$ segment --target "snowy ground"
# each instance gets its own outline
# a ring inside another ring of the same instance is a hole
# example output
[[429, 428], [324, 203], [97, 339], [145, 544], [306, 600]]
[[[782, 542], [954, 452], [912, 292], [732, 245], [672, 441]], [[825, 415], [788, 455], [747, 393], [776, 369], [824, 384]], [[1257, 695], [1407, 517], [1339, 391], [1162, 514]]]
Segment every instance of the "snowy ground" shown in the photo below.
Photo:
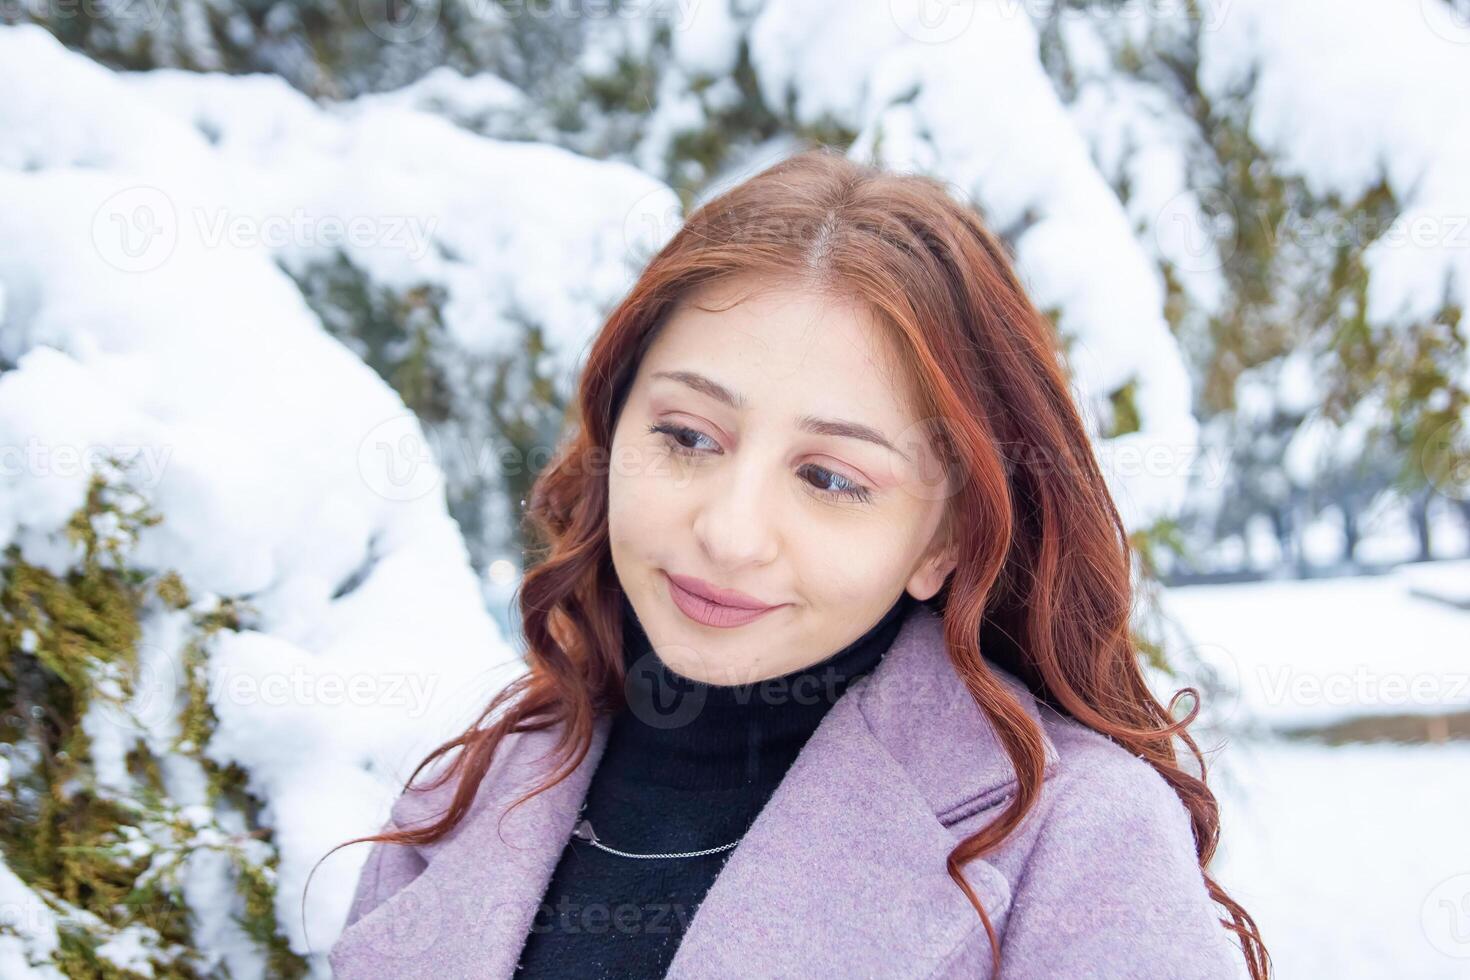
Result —
[[[1213, 870], [1230, 893], [1254, 916], [1283, 980], [1302, 978], [1465, 978], [1470, 969], [1470, 742], [1344, 745], [1236, 737], [1212, 755], [1211, 782], [1222, 802], [1222, 841]], [[1171, 589], [1165, 603], [1184, 628], [1199, 637], [1199, 653], [1237, 670], [1242, 696], [1224, 709], [1274, 725], [1297, 725], [1382, 713], [1445, 711], [1470, 708], [1463, 679], [1470, 668], [1470, 612], [1411, 595], [1411, 585], [1452, 596], [1470, 586], [1470, 562], [1409, 567], [1390, 575], [1370, 578]]]
[[1167, 591], [1164, 606], [1185, 633], [1185, 660], [1194, 654], [1216, 669], [1222, 681], [1238, 688], [1238, 696], [1223, 691], [1205, 705], [1224, 721], [1257, 720], [1276, 728], [1323, 724], [1368, 714], [1431, 713], [1470, 709], [1470, 612], [1452, 604], [1470, 590], [1470, 561], [1404, 566], [1385, 576], [1182, 587]]
[[1412, 746], [1373, 744], [1333, 747], [1300, 743], [1236, 744], [1225, 750], [1237, 781], [1221, 784], [1222, 840], [1213, 869], [1224, 887], [1254, 916], [1282, 980], [1416, 978], [1464, 978], [1470, 975], [1470, 835], [1466, 831], [1470, 800], [1470, 741]]

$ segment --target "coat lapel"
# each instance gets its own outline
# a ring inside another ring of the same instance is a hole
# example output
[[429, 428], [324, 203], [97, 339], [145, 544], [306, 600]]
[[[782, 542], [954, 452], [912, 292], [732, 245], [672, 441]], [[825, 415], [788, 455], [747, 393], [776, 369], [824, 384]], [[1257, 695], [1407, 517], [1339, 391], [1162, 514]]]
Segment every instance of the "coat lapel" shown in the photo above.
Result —
[[[924, 977], [936, 971], [973, 930], [985, 931], [974, 909], [946, 872], [946, 857], [957, 841], [947, 826], [1003, 798], [1016, 780], [1008, 758], [949, 663], [939, 615], [918, 605], [873, 673], [855, 682], [825, 717], [696, 910], [667, 975], [670, 980], [827, 975]], [[485, 780], [467, 818], [445, 838], [418, 850], [429, 862], [421, 874], [343, 932], [332, 952], [332, 965], [343, 978], [510, 978], [607, 740], [608, 721], [596, 724], [589, 753], [565, 780], [496, 821], [505, 808], [547, 772], [555, 734], [546, 731], [517, 734]], [[1011, 898], [1007, 879], [983, 859], [968, 866], [965, 874], [999, 934]], [[424, 795], [406, 794], [394, 808], [394, 820], [407, 826], [438, 815], [447, 801], [448, 787]], [[996, 671], [1039, 726], [1037, 707], [1018, 679]], [[1047, 776], [1055, 766], [1056, 750], [1043, 731]]]
[[[457, 828], [437, 842], [419, 849], [429, 864], [415, 879], [345, 929], [334, 947], [331, 957], [335, 975], [366, 980], [461, 980], [511, 977], [540, 903], [606, 743], [608, 724], [603, 720], [594, 729], [592, 745], [579, 766], [559, 784], [531, 798], [498, 820], [507, 807], [549, 771], [555, 734], [547, 730], [510, 735], [504, 756], [488, 773], [469, 812]], [[394, 820], [401, 825], [417, 825], [444, 812], [450, 785], [425, 794], [405, 794], [394, 808]]]
[[[868, 731], [857, 711], [833, 709], [736, 849], [695, 914], [667, 975], [672, 980], [749, 977], [882, 976], [927, 976], [980, 920], [946, 872], [945, 857], [955, 843], [919, 794]], [[972, 883], [992, 916], [1009, 897], [1002, 880], [988, 875]]]
[[[840, 976], [931, 976], [974, 929], [985, 933], [980, 918], [948, 873], [945, 859], [958, 841], [946, 826], [1002, 798], [1016, 779], [1008, 758], [953, 670], [943, 644], [942, 619], [924, 606], [913, 611], [875, 672], [855, 684], [825, 718], [721, 872], [694, 917], [667, 974], [670, 980], [719, 977]], [[1011, 897], [1006, 877], [984, 860], [967, 865], [966, 876], [999, 934]], [[999, 673], [1039, 725], [1036, 707], [1015, 677]], [[1048, 775], [1058, 756], [1043, 732]]]
[[[992, 725], [977, 706], [951, 663], [945, 643], [943, 617], [924, 606], [911, 613], [891, 648], [860, 693], [860, 710], [877, 741], [887, 750], [942, 823], [951, 824], [1003, 797], [1017, 780], [1013, 765]], [[1044, 725], [1035, 698], [1018, 678], [991, 662], [990, 671], [1014, 697], [1041, 733], [1044, 778], [1049, 778], [1058, 764], [1058, 752]]]

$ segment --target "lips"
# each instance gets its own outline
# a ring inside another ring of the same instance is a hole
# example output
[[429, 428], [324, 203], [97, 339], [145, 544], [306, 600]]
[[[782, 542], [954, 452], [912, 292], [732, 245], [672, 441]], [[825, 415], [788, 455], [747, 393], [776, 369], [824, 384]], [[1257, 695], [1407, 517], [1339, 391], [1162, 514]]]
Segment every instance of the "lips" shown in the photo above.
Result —
[[671, 599], [684, 614], [702, 625], [724, 628], [744, 625], [786, 604], [769, 605], [743, 593], [719, 589], [700, 580], [685, 576], [666, 573]]
[[764, 610], [776, 607], [769, 604], [739, 591], [722, 589], [694, 577], [668, 573], [671, 580], [688, 593], [716, 604], [742, 610]]

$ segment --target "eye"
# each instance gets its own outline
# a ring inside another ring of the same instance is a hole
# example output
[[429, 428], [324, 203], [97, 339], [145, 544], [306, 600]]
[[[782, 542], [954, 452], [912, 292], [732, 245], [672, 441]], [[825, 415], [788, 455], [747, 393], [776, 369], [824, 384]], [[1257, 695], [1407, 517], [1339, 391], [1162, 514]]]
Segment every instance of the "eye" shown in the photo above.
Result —
[[[847, 500], [866, 503], [872, 498], [870, 489], [839, 474], [814, 464], [806, 464], [798, 472], [817, 478], [805, 481], [822, 495], [832, 499]], [[713, 441], [697, 430], [670, 423], [656, 423], [648, 426], [647, 431], [651, 434], [663, 434], [670, 450], [680, 455], [693, 457], [707, 454], [696, 447], [699, 440]]]
[[[833, 497], [861, 502], [867, 502], [872, 496], [868, 488], [841, 475], [814, 464], [809, 464], [801, 468], [801, 472], [809, 472], [817, 475], [817, 481], [808, 481], [822, 493]], [[836, 482], [835, 487], [829, 484], [828, 480]]]
[[683, 440], [688, 439], [695, 442], [699, 439], [709, 439], [704, 434], [689, 428], [668, 423], [657, 423], [649, 426], [647, 430], [651, 434], [660, 433], [665, 435], [670, 448], [678, 454], [692, 456], [701, 454], [696, 448], [685, 444]]

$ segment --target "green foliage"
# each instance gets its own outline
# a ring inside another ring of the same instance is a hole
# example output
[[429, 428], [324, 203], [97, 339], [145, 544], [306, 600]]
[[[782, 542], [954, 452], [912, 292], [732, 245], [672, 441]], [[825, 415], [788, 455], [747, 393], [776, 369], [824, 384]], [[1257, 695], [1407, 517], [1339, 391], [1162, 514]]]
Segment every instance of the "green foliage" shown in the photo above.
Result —
[[[242, 929], [261, 946], [272, 976], [303, 977], [307, 964], [291, 951], [274, 918], [276, 855], [264, 827], [234, 835], [217, 819], [226, 810], [246, 815], [254, 827], [258, 804], [245, 792], [243, 774], [234, 766], [221, 767], [203, 754], [216, 722], [203, 689], [208, 641], [215, 632], [241, 626], [239, 603], [195, 604], [177, 573], [149, 574], [128, 565], [129, 551], [143, 530], [161, 520], [117, 473], [94, 476], [82, 505], [62, 530], [79, 555], [64, 574], [28, 562], [14, 544], [6, 550], [0, 593], [0, 736], [8, 771], [0, 787], [0, 857], [57, 919], [59, 945], [51, 963], [66, 977], [136, 978], [151, 974], [129, 969], [109, 955], [108, 942], [139, 948], [153, 977], [188, 980], [214, 974], [192, 944], [196, 919], [182, 890], [181, 875], [188, 858], [206, 849], [228, 854], [243, 907]], [[193, 627], [188, 644], [189, 681], [176, 751], [204, 769], [211, 787], [210, 808], [182, 807], [169, 797], [159, 759], [143, 739], [141, 723], [128, 714], [140, 680], [140, 640], [145, 616], [189, 614]], [[91, 725], [118, 724], [126, 743], [127, 792], [98, 776]], [[25, 919], [32, 926], [45, 918], [34, 913]]]
[[845, 152], [856, 140], [858, 133], [830, 114], [822, 113], [815, 121], [794, 127], [794, 135], [811, 143], [819, 143]]
[[606, 74], [586, 76], [583, 94], [591, 103], [580, 107], [584, 110], [590, 108], [594, 114], [627, 113], [650, 113], [657, 86], [657, 77], [654, 64], [627, 51], [617, 54], [613, 67]]
[[343, 253], [292, 272], [305, 298], [328, 331], [357, 354], [396, 391], [423, 424], [447, 481], [446, 496], [449, 512], [459, 524], [475, 566], [482, 569], [491, 554], [523, 552], [527, 545], [518, 521], [488, 523], [485, 508], [491, 498], [518, 500], [526, 496], [545, 459], [544, 447], [553, 441], [566, 409], [566, 399], [557, 386], [544, 326], [532, 311], [512, 308], [502, 314], [519, 329], [518, 336], [493, 354], [469, 354], [449, 335], [443, 320], [444, 290], [424, 283], [401, 292], [378, 286]]
[[[1197, 419], [1228, 441], [1212, 449], [1227, 454], [1231, 464], [1218, 511], [1189, 518], [1198, 524], [1190, 539], [1204, 544], [1242, 531], [1248, 519], [1264, 515], [1286, 536], [1295, 535], [1326, 506], [1342, 511], [1347, 529], [1344, 558], [1354, 557], [1356, 517], [1396, 481], [1398, 492], [1416, 500], [1432, 489], [1459, 492], [1454, 474], [1470, 471], [1470, 454], [1461, 422], [1470, 403], [1462, 367], [1470, 358], [1459, 310], [1446, 293], [1436, 312], [1417, 323], [1376, 323], [1369, 320], [1370, 273], [1365, 259], [1369, 249], [1395, 246], [1387, 237], [1404, 210], [1384, 175], [1352, 199], [1317, 192], [1251, 136], [1257, 97], [1254, 77], [1246, 76], [1232, 91], [1207, 93], [1199, 81], [1203, 22], [1193, 5], [1180, 17], [1154, 19], [1144, 31], [1117, 31], [1106, 2], [1069, 5], [1099, 11], [1095, 24], [1112, 45], [1113, 68], [1166, 95], [1193, 131], [1180, 145], [1205, 222], [1198, 232], [1213, 236], [1225, 289], [1218, 308], [1196, 309], [1179, 270], [1162, 261], [1166, 316], [1194, 375]], [[1325, 463], [1306, 487], [1281, 476], [1281, 452], [1302, 425], [1319, 419], [1354, 428], [1354, 458]], [[1287, 398], [1278, 400], [1268, 417], [1237, 418], [1237, 397], [1248, 387], [1256, 393], [1282, 375], [1289, 368], [1309, 371], [1322, 396], [1304, 407]], [[1043, 61], [1065, 98], [1075, 97], [1079, 86], [1055, 17], [1041, 31]], [[1112, 393], [1114, 423], [1107, 436], [1128, 430], [1127, 389]], [[1130, 193], [1124, 169], [1115, 189], [1126, 202]], [[1360, 430], [1366, 407], [1372, 425]]]
[[1111, 438], [1139, 431], [1143, 419], [1137, 405], [1138, 378], [1131, 378], [1126, 383], [1110, 393], [1108, 399], [1111, 412], [1111, 420], [1107, 430], [1103, 434], [1103, 438]]
[[[682, 200], [690, 200], [737, 155], [742, 147], [759, 144], [782, 130], [782, 123], [762, 99], [756, 74], [749, 57], [748, 44], [742, 39], [738, 49], [735, 67], [730, 77], [739, 96], [728, 104], [712, 98], [714, 79], [699, 77], [691, 81], [691, 89], [702, 105], [704, 118], [702, 127], [677, 134], [672, 142], [665, 166], [666, 178]], [[845, 146], [850, 143], [856, 134], [843, 134]]]
[[1164, 553], [1181, 556], [1187, 551], [1178, 522], [1172, 518], [1160, 518], [1148, 526], [1130, 531], [1128, 545], [1133, 559], [1139, 563], [1139, 590], [1136, 598], [1140, 611], [1130, 635], [1135, 648], [1148, 666], [1168, 676], [1177, 676], [1180, 668], [1188, 665], [1176, 663], [1162, 632], [1165, 616], [1161, 604], [1161, 564]]
[[452, 414], [452, 398], [446, 368], [438, 358], [444, 335], [442, 309], [446, 298], [443, 289], [425, 284], [400, 292], [376, 284], [340, 250], [327, 259], [313, 263], [303, 270], [287, 270], [327, 331], [351, 349], [401, 394], [408, 408], [427, 424], [443, 421]]

